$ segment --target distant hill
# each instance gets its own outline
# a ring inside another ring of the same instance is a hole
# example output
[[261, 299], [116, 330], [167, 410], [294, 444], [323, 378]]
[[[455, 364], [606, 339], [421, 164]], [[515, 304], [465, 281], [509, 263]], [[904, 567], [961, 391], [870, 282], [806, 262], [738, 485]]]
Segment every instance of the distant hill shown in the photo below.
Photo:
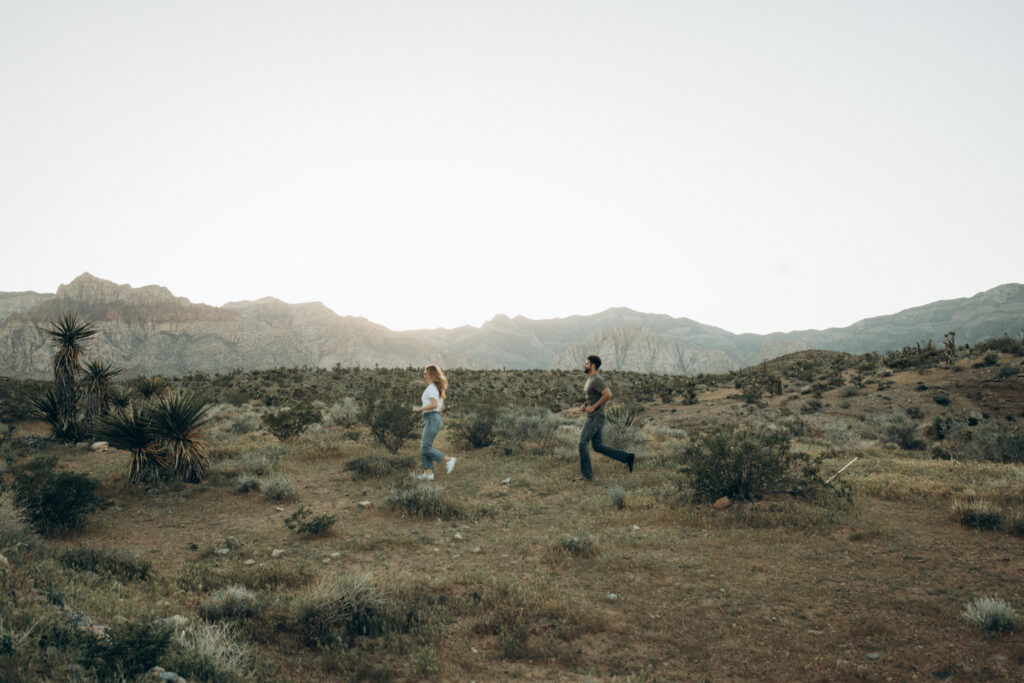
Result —
[[728, 371], [796, 351], [815, 349], [851, 352], [883, 351], [931, 339], [939, 343], [946, 332], [953, 330], [962, 344], [1004, 334], [1018, 335], [1024, 328], [1024, 284], [1006, 284], [968, 298], [936, 302], [890, 315], [863, 320], [848, 327], [761, 335], [733, 333], [688, 319], [615, 308], [593, 315], [541, 320], [499, 315], [478, 327], [395, 332], [361, 317], [339, 316], [321, 303], [288, 304], [273, 298], [229, 303], [219, 307], [193, 303], [157, 285], [135, 288], [103, 280], [86, 273], [49, 295], [32, 292], [0, 293], [0, 375], [42, 378], [50, 376], [51, 350], [41, 329], [67, 311], [95, 323], [100, 332], [88, 345], [87, 357], [99, 358], [127, 369], [128, 374], [182, 375], [192, 371], [217, 372], [287, 366], [360, 366], [405, 367], [437, 362], [446, 367], [489, 368], [576, 368], [591, 352], [602, 356], [606, 368], [675, 374]]

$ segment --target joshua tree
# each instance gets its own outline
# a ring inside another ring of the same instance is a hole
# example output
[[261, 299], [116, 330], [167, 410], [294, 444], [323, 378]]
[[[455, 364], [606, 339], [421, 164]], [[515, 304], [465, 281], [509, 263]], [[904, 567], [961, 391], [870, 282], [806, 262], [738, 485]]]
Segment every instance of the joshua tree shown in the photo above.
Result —
[[116, 369], [113, 365], [94, 360], [87, 363], [85, 370], [84, 387], [85, 393], [84, 418], [87, 423], [94, 418], [104, 416], [109, 412], [111, 404], [111, 380], [124, 371], [121, 367]]
[[54, 382], [53, 395], [57, 408], [57, 418], [63, 423], [71, 426], [73, 432], [77, 432], [76, 407], [77, 409], [76, 380], [81, 370], [80, 360], [84, 349], [83, 343], [97, 333], [93, 324], [79, 321], [77, 315], [69, 312], [42, 331], [50, 337], [50, 341], [55, 350], [53, 361], [54, 373]]
[[149, 480], [159, 475], [167, 466], [167, 460], [159, 446], [146, 413], [135, 406], [131, 406], [125, 410], [97, 418], [97, 434], [116, 448], [129, 451], [131, 455], [129, 474], [129, 481], [135, 483]]
[[175, 473], [187, 482], [198, 482], [205, 479], [209, 465], [209, 458], [199, 429], [210, 420], [208, 415], [209, 405], [206, 398], [194, 392], [185, 390], [156, 401], [152, 408], [150, 423], [155, 436], [165, 443]]

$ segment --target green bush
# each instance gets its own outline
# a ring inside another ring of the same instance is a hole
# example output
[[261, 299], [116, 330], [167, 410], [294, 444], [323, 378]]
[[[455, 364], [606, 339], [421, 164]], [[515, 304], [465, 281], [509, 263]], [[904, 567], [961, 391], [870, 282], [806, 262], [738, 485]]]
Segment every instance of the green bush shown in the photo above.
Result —
[[297, 600], [295, 611], [295, 623], [308, 644], [322, 647], [339, 641], [351, 643], [358, 636], [377, 637], [388, 630], [389, 620], [385, 612], [385, 596], [366, 576], [356, 576], [344, 574], [323, 581]]
[[596, 555], [596, 543], [594, 539], [590, 534], [582, 533], [577, 533], [564, 536], [559, 541], [557, 547], [561, 551], [576, 557], [591, 557]]
[[498, 416], [494, 430], [498, 439], [509, 444], [519, 444], [531, 441], [540, 441], [554, 438], [560, 422], [547, 408], [535, 408], [524, 413], [510, 412], [505, 412]]
[[60, 556], [60, 561], [64, 566], [80, 571], [90, 571], [111, 576], [123, 582], [128, 582], [136, 580], [146, 580], [150, 577], [152, 570], [152, 563], [146, 560], [130, 557], [120, 551], [91, 547], [81, 547], [67, 551]]
[[277, 501], [288, 500], [297, 498], [294, 485], [290, 480], [282, 476], [274, 476], [270, 478], [262, 481], [260, 487], [267, 499]]
[[960, 454], [961, 458], [965, 459], [1007, 463], [1024, 463], [1024, 432], [1016, 431], [1009, 427], [990, 422], [980, 424], [971, 431], [970, 439], [963, 444]]
[[1002, 511], [986, 501], [979, 501], [967, 502], [955, 501], [952, 507], [951, 514], [953, 520], [966, 527], [984, 530], [998, 530], [1003, 526], [1004, 518]]
[[496, 439], [495, 428], [497, 420], [497, 411], [484, 409], [472, 414], [466, 422], [458, 423], [455, 427], [455, 431], [460, 438], [472, 448], [476, 449], [488, 447], [494, 443]]
[[261, 423], [266, 430], [282, 441], [290, 441], [296, 439], [308, 426], [322, 421], [321, 413], [308, 404], [302, 404], [265, 414], [261, 419]]
[[612, 503], [617, 509], [623, 509], [625, 506], [625, 500], [626, 496], [625, 491], [621, 486], [613, 486], [609, 491], [609, 496]]
[[298, 510], [285, 520], [285, 524], [289, 529], [298, 534], [320, 535], [326, 533], [331, 530], [337, 519], [336, 515], [325, 514], [315, 515], [306, 507], [302, 506]]
[[173, 633], [173, 627], [163, 622], [145, 620], [126, 622], [112, 625], [102, 637], [88, 632], [82, 636], [81, 663], [93, 669], [101, 679], [130, 680], [157, 665], [170, 644]]
[[885, 440], [896, 445], [903, 450], [918, 450], [924, 447], [924, 443], [916, 438], [916, 423], [899, 414], [892, 416], [885, 425], [883, 434]]
[[947, 413], [943, 413], [935, 416], [933, 423], [933, 429], [936, 440], [944, 440], [952, 434], [957, 424], [953, 416]]
[[244, 473], [239, 475], [235, 479], [235, 489], [236, 493], [244, 494], [254, 491], [258, 491], [262, 485], [259, 478], [252, 474]]
[[397, 453], [405, 441], [415, 433], [419, 418], [399, 393], [369, 391], [363, 395], [361, 402], [360, 418], [368, 427], [372, 435], [392, 454]]
[[95, 493], [99, 483], [84, 475], [65, 471], [55, 472], [56, 456], [34, 458], [29, 464], [13, 469], [14, 479], [12, 484], [17, 505], [24, 510], [35, 529], [43, 535], [53, 535], [67, 533], [77, 530], [83, 525], [86, 516], [95, 510], [107, 508], [112, 503]]
[[[724, 497], [751, 499], [776, 490], [785, 485], [800, 485], [806, 475], [809, 456], [793, 452], [790, 448], [789, 432], [756, 428], [723, 428], [710, 433], [686, 450], [684, 470], [689, 474], [691, 484], [702, 496], [712, 499]], [[802, 473], [797, 470], [798, 466], [804, 466]]]

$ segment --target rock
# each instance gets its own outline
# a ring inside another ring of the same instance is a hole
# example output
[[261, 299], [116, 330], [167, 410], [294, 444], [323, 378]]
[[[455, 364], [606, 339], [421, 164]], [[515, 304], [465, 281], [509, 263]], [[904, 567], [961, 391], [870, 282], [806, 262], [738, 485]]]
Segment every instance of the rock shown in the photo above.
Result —
[[721, 510], [729, 507], [733, 503], [729, 497], [725, 496], [715, 501], [713, 505], [714, 509]]
[[614, 593], [609, 593], [607, 597], [610, 602], [614, 602], [618, 600], [618, 595]]
[[253, 559], [248, 559], [243, 563], [247, 566], [251, 566], [256, 564], [256, 561]]
[[220, 547], [222, 548], [218, 548], [215, 552], [220, 555], [226, 555], [230, 553], [230, 548], [226, 547]]
[[506, 485], [510, 484], [511, 480], [510, 476], [502, 480], [501, 479], [500, 485]]
[[108, 442], [104, 441], [100, 441], [91, 443], [90, 450], [95, 451], [101, 451], [108, 450], [109, 446]]
[[472, 552], [475, 553], [479, 553], [481, 552], [481, 548], [478, 546], [477, 546], [473, 548]]
[[330, 553], [330, 558], [337, 558], [341, 557], [342, 553], [337, 551]]
[[628, 529], [629, 532], [633, 532], [641, 530], [639, 526], [635, 524], [632, 524]]
[[357, 506], [364, 509], [369, 507], [373, 504], [368, 500], [364, 500], [357, 503]]
[[281, 506], [275, 506], [275, 510], [280, 512], [284, 512], [285, 510], [285, 508]]
[[868, 653], [866, 657], [870, 661], [876, 661], [880, 660], [882, 656], [880, 652], [875, 651]]
[[455, 532], [454, 534], [454, 538], [458, 540], [462, 540], [464, 538], [463, 537], [460, 532]]
[[225, 541], [225, 546], [231, 549], [233, 549], [241, 545], [238, 539], [233, 536], [229, 536]]
[[282, 549], [274, 549], [271, 553], [271, 557], [274, 558], [278, 558], [283, 555], [286, 551]]

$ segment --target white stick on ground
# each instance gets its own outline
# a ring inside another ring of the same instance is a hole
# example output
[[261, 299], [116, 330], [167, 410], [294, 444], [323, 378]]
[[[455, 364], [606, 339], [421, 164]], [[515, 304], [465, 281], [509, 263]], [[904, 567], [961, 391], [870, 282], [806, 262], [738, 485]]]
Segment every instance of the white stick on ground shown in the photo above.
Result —
[[838, 471], [825, 481], [826, 484], [831, 482], [840, 474], [857, 460], [859, 459], [859, 456], [856, 456], [848, 463], [844, 466]]

